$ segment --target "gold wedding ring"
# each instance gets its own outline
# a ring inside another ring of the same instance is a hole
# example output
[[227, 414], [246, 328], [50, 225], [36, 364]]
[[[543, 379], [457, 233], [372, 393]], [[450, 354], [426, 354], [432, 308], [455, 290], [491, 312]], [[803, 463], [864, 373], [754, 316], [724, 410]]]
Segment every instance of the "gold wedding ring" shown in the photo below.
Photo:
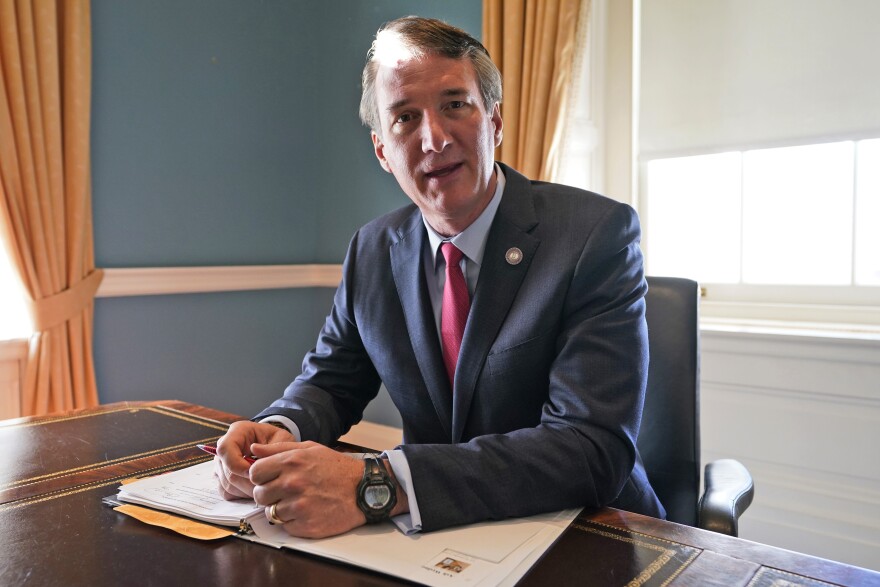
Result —
[[276, 525], [282, 525], [286, 523], [277, 516], [277, 507], [278, 503], [276, 502], [267, 508], [267, 512], [268, 518], [271, 524]]

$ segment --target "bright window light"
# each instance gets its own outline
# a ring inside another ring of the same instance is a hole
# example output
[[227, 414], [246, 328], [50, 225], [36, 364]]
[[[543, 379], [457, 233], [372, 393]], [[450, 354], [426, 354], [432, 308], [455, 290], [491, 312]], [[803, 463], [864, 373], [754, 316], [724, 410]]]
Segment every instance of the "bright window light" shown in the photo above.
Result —
[[651, 160], [647, 162], [645, 207], [643, 217], [648, 274], [689, 277], [704, 283], [767, 286], [793, 286], [787, 291], [800, 297], [805, 291], [798, 286], [831, 287], [819, 296], [825, 299], [840, 286], [880, 286], [880, 139], [871, 139]]
[[23, 338], [29, 337], [33, 331], [32, 325], [26, 310], [23, 291], [20, 285], [19, 281], [12, 268], [6, 251], [0, 242], [0, 340]]
[[749, 151], [744, 154], [743, 190], [743, 282], [761, 284], [850, 285], [852, 279], [853, 181], [854, 142], [836, 143]]
[[880, 285], [880, 139], [860, 141], [857, 145], [856, 233], [855, 246], [856, 265], [855, 276], [856, 285]]
[[740, 279], [741, 153], [717, 154], [655, 160], [648, 163], [647, 209], [646, 230], [648, 273], [655, 275], [676, 276], [716, 283], [737, 283]]

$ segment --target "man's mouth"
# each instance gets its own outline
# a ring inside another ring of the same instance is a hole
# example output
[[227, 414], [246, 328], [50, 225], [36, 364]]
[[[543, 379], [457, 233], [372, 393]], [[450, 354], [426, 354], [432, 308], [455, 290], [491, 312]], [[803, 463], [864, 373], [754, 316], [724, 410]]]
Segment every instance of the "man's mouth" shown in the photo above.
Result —
[[444, 177], [449, 175], [459, 169], [462, 165], [462, 163], [455, 163], [453, 164], [433, 169], [425, 174], [427, 178], [431, 179]]

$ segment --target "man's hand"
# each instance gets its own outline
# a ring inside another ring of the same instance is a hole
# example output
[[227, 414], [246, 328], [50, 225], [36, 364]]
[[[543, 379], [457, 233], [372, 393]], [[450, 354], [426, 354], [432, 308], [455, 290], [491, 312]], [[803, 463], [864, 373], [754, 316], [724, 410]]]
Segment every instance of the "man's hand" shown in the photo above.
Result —
[[[293, 536], [319, 538], [340, 534], [364, 524], [367, 520], [356, 504], [356, 490], [364, 472], [364, 462], [313, 442], [296, 442], [289, 432], [268, 424], [241, 421], [233, 424], [225, 435], [217, 442], [216, 473], [224, 499], [253, 498], [257, 504], [267, 508], [275, 503], [275, 515], [284, 522], [283, 529]], [[409, 512], [407, 496], [398, 485], [398, 501], [391, 515]], [[252, 464], [245, 460], [244, 455], [256, 457], [257, 461]], [[387, 466], [390, 476], [394, 477], [393, 471]]]
[[325, 446], [312, 442], [280, 442], [271, 444], [252, 444], [251, 451], [259, 460], [250, 467], [250, 481], [253, 487], [253, 497], [257, 504], [267, 507], [275, 504], [275, 517], [285, 521], [283, 529], [290, 534], [298, 537], [319, 538], [340, 534], [364, 524], [365, 517], [356, 504], [355, 496], [357, 486], [363, 475], [364, 467], [363, 461], [337, 452]]
[[220, 491], [224, 499], [228, 499], [253, 498], [254, 486], [249, 476], [250, 463], [243, 457], [251, 454], [251, 445], [256, 444], [268, 444], [293, 441], [295, 437], [287, 431], [271, 425], [245, 421], [240, 421], [232, 424], [226, 434], [217, 441], [217, 451], [218, 455], [215, 459], [215, 472], [220, 485]]

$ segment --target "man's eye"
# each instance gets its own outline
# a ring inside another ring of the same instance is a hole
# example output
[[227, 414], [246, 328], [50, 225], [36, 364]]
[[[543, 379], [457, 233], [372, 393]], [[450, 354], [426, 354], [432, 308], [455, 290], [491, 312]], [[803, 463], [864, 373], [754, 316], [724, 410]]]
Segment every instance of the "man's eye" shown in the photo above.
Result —
[[450, 108], [455, 109], [463, 108], [465, 106], [465, 102], [463, 101], [451, 101], [449, 105]]
[[405, 123], [411, 121], [413, 117], [412, 116], [411, 114], [403, 114], [399, 116], [398, 116], [395, 121], [397, 123]]

